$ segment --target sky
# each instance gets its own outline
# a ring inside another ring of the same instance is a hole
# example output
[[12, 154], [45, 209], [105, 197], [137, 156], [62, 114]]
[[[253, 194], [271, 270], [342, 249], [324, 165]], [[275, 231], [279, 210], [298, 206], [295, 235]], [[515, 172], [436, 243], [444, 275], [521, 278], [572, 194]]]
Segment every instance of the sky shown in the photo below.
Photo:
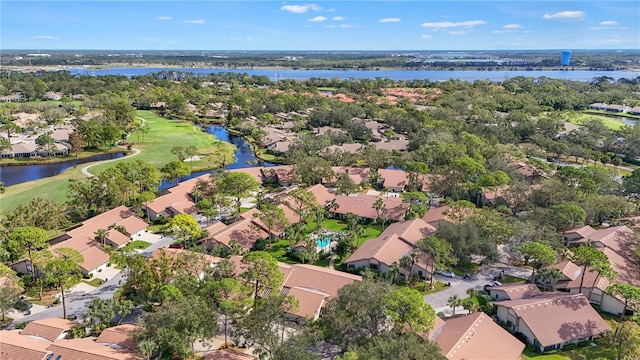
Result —
[[640, 49], [640, 1], [483, 1], [429, 1], [305, 1], [301, 2], [260, 0], [248, 1], [218, 1], [212, 0], [190, 1], [59, 1], [1, 0], [0, 5], [0, 49], [101, 50], [345, 50], [503, 50], [548, 49]]

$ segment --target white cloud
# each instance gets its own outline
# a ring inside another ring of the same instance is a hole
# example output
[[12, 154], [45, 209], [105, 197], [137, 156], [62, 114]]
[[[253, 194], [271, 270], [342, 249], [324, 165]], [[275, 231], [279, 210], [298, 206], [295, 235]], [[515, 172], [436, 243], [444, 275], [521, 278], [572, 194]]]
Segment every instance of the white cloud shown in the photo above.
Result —
[[338, 26], [331, 24], [333, 25], [326, 25], [325, 28], [335, 28]]
[[542, 17], [545, 19], [580, 19], [584, 18], [585, 13], [582, 11], [561, 11], [563, 12], [559, 12], [551, 14], [546, 14]]
[[309, 11], [318, 11], [322, 9], [321, 7], [315, 4], [306, 4], [304, 5], [285, 5], [281, 7], [281, 10], [296, 14], [305, 13]]
[[343, 24], [339, 26], [342, 28], [350, 28], [354, 27], [354, 25], [348, 24]]
[[468, 30], [460, 29], [458, 30], [452, 30], [448, 32], [449, 34], [454, 35], [463, 35], [468, 33], [470, 31]]
[[327, 18], [323, 16], [317, 16], [308, 20], [311, 22], [322, 22], [327, 20]]
[[250, 37], [230, 37], [229, 40], [238, 41], [249, 41], [253, 39]]
[[422, 37], [420, 38], [425, 39], [429, 39], [433, 36], [431, 35], [424, 34], [420, 36]]
[[421, 24], [422, 27], [431, 28], [435, 30], [441, 30], [447, 28], [464, 27], [468, 28], [480, 25], [486, 24], [488, 22], [481, 20], [470, 20], [472, 21], [454, 22], [447, 21], [443, 22], [429, 22]]
[[56, 36], [45, 35], [42, 35], [38, 36], [34, 36], [31, 38], [36, 39], [52, 40], [60, 38]]
[[345, 20], [345, 17], [341, 16], [336, 16], [332, 18], [332, 20], [337, 21], [341, 21]]
[[184, 21], [184, 23], [191, 24], [204, 24], [207, 22], [203, 19], [199, 19], [195, 20], [188, 20]]
[[522, 27], [522, 25], [518, 24], [508, 24], [501, 27], [504, 29], [521, 29]]
[[401, 19], [399, 18], [382, 18], [378, 20], [380, 21], [378, 22], [383, 23], [388, 23], [401, 22]]
[[605, 26], [614, 26], [621, 25], [616, 21], [603, 21], [599, 23], [598, 24], [598, 25]]
[[161, 16], [157, 18], [157, 20], [161, 20], [163, 21], [170, 20], [174, 19], [170, 16]]

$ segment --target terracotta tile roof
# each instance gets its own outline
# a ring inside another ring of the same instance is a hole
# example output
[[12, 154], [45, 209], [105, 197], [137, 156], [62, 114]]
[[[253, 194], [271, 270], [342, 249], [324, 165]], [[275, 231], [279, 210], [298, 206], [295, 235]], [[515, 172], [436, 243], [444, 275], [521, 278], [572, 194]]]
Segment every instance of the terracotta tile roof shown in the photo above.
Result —
[[526, 325], [543, 347], [599, 335], [612, 329], [593, 308], [583, 294], [548, 293], [534, 298], [494, 302], [494, 306], [510, 308]]
[[430, 236], [437, 231], [437, 229], [423, 220], [421, 219], [414, 219], [406, 221], [390, 224], [381, 235], [389, 233], [395, 233], [403, 240], [414, 245], [420, 240]]
[[195, 211], [195, 204], [188, 193], [193, 189], [193, 185], [187, 189], [184, 183], [179, 188], [175, 188], [167, 194], [158, 197], [151, 202], [147, 204], [147, 207], [157, 214], [160, 214], [167, 211], [167, 209], [172, 208], [176, 211], [187, 211], [187, 213]]
[[434, 227], [438, 227], [441, 221], [446, 221], [452, 223], [456, 221], [451, 218], [446, 213], [452, 209], [448, 205], [444, 205], [436, 208], [430, 208], [425, 214], [422, 218], [424, 221], [434, 226]]
[[287, 294], [294, 297], [298, 302], [298, 306], [294, 313], [294, 314], [303, 318], [315, 319], [320, 309], [325, 304], [325, 300], [328, 296], [327, 294], [316, 290], [296, 287], [288, 289]]
[[45, 340], [41, 340], [27, 336], [20, 335], [19, 331], [0, 330], [0, 359], [5, 360], [43, 360], [49, 352], [46, 348], [52, 343]]
[[597, 231], [590, 226], [586, 225], [581, 227], [568, 229], [565, 232], [564, 230], [565, 236], [569, 234], [576, 234], [580, 236], [582, 238], [586, 238], [595, 233]]
[[345, 262], [347, 264], [351, 264], [362, 260], [373, 259], [390, 266], [404, 256], [409, 256], [413, 250], [413, 247], [399, 238], [397, 234], [390, 234], [378, 237], [367, 241], [354, 252]]
[[568, 260], [563, 261], [558, 263], [554, 265], [550, 266], [550, 268], [555, 268], [561, 271], [566, 278], [570, 280], [574, 280], [579, 278], [582, 272], [582, 268], [574, 263]]
[[113, 327], [105, 329], [95, 341], [97, 343], [102, 344], [106, 344], [115, 345], [123, 349], [129, 349], [131, 350], [136, 349], [136, 344], [132, 336], [132, 332], [138, 328], [137, 326], [130, 324], [124, 324]]
[[397, 140], [392, 140], [384, 142], [375, 142], [374, 145], [377, 148], [375, 149], [391, 151], [396, 150], [400, 151], [407, 150], [409, 146], [409, 140], [399, 139]]
[[[364, 180], [368, 181], [371, 176], [370, 169], [366, 168], [348, 167], [343, 167], [333, 166], [332, 169], [336, 175], [340, 173], [346, 172], [350, 178], [354, 181], [354, 183], [360, 185]], [[324, 182], [335, 182], [336, 178], [335, 176], [333, 179], [324, 179]]]
[[292, 288], [297, 287], [301, 288], [312, 289], [326, 293], [329, 298], [336, 297], [339, 289], [346, 285], [362, 280], [361, 276], [339, 271], [307, 264], [290, 265], [292, 271], [285, 280], [284, 285]]
[[84, 261], [79, 266], [87, 272], [91, 272], [100, 266], [109, 262], [110, 257], [105, 251], [95, 245], [79, 253], [84, 257]]
[[267, 238], [269, 234], [254, 224], [252, 220], [241, 218], [241, 219], [216, 232], [209, 235], [204, 241], [213, 240], [229, 248], [231, 247], [231, 240], [236, 240], [241, 247], [247, 252], [254, 244], [257, 239], [262, 238]]
[[62, 334], [78, 324], [76, 322], [59, 318], [48, 318], [46, 319], [32, 321], [19, 333], [22, 335], [28, 335], [40, 337], [50, 341], [54, 341], [59, 338]]
[[112, 348], [111, 347], [98, 344], [87, 338], [81, 339], [67, 339], [59, 340], [51, 344], [48, 348], [54, 355], [54, 359], [60, 354], [60, 359], [69, 360], [142, 360], [143, 358], [131, 351]]
[[590, 288], [594, 287], [605, 291], [609, 284], [609, 280], [603, 277], [599, 276], [597, 272], [591, 270], [593, 269], [588, 266], [583, 280], [581, 275], [582, 273], [582, 268], [570, 262], [570, 268], [578, 268], [577, 272], [574, 273], [575, 277], [574, 279], [568, 278], [570, 280], [558, 280], [554, 288], [559, 289], [580, 289], [580, 283], [583, 282], [583, 288]]
[[117, 230], [113, 229], [112, 229], [108, 231], [108, 234], [107, 239], [118, 247], [123, 245], [129, 242], [130, 240], [129, 236], [123, 234]]
[[525, 347], [525, 345], [514, 337], [501, 327], [494, 322], [492, 318], [481, 312], [455, 317], [447, 320], [441, 332], [435, 336], [434, 340], [442, 350], [442, 352], [448, 359], [483, 360], [518, 360]]
[[[350, 212], [367, 219], [375, 219], [377, 215], [374, 204], [378, 197], [369, 195], [348, 196], [342, 195], [337, 195], [334, 202], [339, 206], [335, 210], [331, 209], [330, 211], [340, 214], [346, 214]], [[388, 219], [391, 220], [398, 221], [403, 219], [408, 205], [402, 202], [402, 199], [395, 197], [390, 197], [384, 200], [386, 207], [386, 214]]]
[[235, 350], [227, 348], [228, 349], [222, 349], [212, 352], [208, 353], [204, 356], [203, 360], [255, 360], [255, 357], [251, 356], [252, 355], [245, 354]]
[[491, 287], [490, 291], [492, 292], [498, 290], [504, 291], [507, 296], [509, 300], [513, 300], [517, 299], [528, 298], [543, 294], [535, 284], [508, 284], [506, 285]]
[[395, 187], [403, 188], [408, 185], [408, 179], [405, 171], [403, 170], [382, 169], [378, 169], [379, 179], [383, 179], [383, 186], [387, 188], [397, 188]]
[[142, 219], [136, 216], [130, 216], [116, 223], [116, 225], [123, 226], [128, 234], [132, 235], [138, 232], [147, 228], [148, 224]]
[[323, 205], [327, 204], [335, 199], [335, 194], [331, 193], [325, 186], [321, 184], [317, 184], [307, 188], [306, 190], [312, 193], [315, 197], [318, 204]]
[[438, 316], [435, 317], [434, 327], [429, 331], [428, 335], [428, 339], [433, 340], [435, 336], [441, 332], [445, 324], [445, 320]]

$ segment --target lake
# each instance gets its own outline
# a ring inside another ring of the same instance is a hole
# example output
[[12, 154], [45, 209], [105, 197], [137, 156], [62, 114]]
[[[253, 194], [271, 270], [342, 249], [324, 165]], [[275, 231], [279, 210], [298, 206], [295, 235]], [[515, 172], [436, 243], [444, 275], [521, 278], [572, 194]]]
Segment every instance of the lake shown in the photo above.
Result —
[[[42, 178], [55, 176], [67, 169], [80, 164], [97, 161], [113, 159], [122, 157], [125, 153], [115, 153], [98, 155], [87, 158], [63, 162], [32, 165], [8, 166], [2, 166], [0, 169], [0, 181], [4, 182], [5, 186], [9, 186], [35, 180]], [[274, 166], [275, 164], [262, 161], [256, 158], [249, 144], [241, 137], [232, 135], [222, 126], [210, 126], [204, 129], [209, 133], [215, 135], [217, 139], [234, 144], [237, 149], [235, 154], [237, 161], [226, 166], [226, 169], [232, 169], [262, 166]], [[199, 176], [207, 173], [210, 171], [202, 171], [200, 172], [195, 172], [181, 179], [181, 181]], [[162, 190], [175, 185], [175, 182], [169, 183], [164, 180], [159, 189]]]
[[35, 180], [42, 178], [55, 176], [68, 169], [77, 165], [97, 161], [113, 159], [119, 158], [124, 156], [124, 153], [113, 153], [109, 154], [102, 154], [80, 159], [73, 160], [62, 162], [31, 165], [5, 166], [0, 167], [0, 181], [4, 182], [5, 186], [9, 186]]
[[282, 69], [235, 69], [213, 68], [119, 68], [115, 67], [106, 69], [97, 69], [73, 68], [67, 69], [73, 74], [98, 76], [111, 75], [123, 75], [129, 77], [164, 71], [171, 71], [190, 72], [198, 74], [205, 74], [226, 72], [237, 73], [245, 73], [249, 75], [266, 76], [274, 81], [280, 79], [305, 80], [312, 78], [337, 79], [386, 78], [397, 80], [427, 79], [433, 81], [442, 81], [452, 79], [467, 81], [483, 80], [500, 81], [517, 76], [534, 77], [543, 77], [579, 81], [589, 81], [596, 77], [607, 76], [615, 79], [624, 78], [637, 78], [640, 73], [631, 71], [600, 71], [578, 70], [574, 71], [566, 70], [514, 71], [462, 71], [410, 70], [304, 70]]

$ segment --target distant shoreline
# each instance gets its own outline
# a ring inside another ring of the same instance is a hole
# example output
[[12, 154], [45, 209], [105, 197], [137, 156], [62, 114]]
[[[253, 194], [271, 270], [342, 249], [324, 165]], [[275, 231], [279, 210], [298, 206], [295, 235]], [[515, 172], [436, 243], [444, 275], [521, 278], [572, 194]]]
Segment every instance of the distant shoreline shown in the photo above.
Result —
[[[224, 67], [201, 63], [196, 63], [172, 65], [157, 63], [138, 63], [134, 64], [124, 63], [112, 63], [101, 65], [78, 65], [74, 66], [62, 65], [19, 66], [4, 66], [3, 68], [7, 70], [22, 71], [39, 71], [43, 70], [48, 71], [77, 69], [96, 70], [103, 70], [113, 68], [148, 68], [171, 69], [208, 69], [206, 68], [229, 70], [289, 70], [312, 71], [393, 71], [397, 70], [408, 71], [446, 71], [449, 69], [418, 68], [396, 67], [381, 67], [373, 66], [369, 68], [311, 68], [292, 66], [230, 66]], [[624, 71], [640, 73], [640, 68], [610, 69], [612, 70], [602, 69], [595, 70], [585, 67], [538, 67], [532, 71]], [[466, 71], [470, 72], [483, 71], [488, 71], [480, 67], [455, 67], [453, 71]], [[509, 68], [494, 70], [495, 71], [529, 71], [524, 68], [517, 68], [509, 67]]]

